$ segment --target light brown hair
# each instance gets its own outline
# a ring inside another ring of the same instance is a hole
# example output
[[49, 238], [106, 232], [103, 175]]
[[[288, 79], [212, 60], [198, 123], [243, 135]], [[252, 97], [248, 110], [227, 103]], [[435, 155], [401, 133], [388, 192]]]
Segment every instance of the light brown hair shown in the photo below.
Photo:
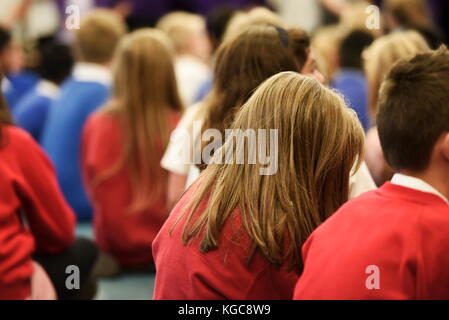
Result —
[[[111, 114], [117, 114], [121, 116], [125, 130], [123, 152], [120, 160], [111, 168], [101, 173], [95, 180], [97, 184], [113, 175], [126, 164], [129, 171], [134, 198], [130, 208], [131, 212], [140, 211], [145, 209], [166, 190], [166, 172], [160, 168], [159, 164], [162, 154], [168, 143], [170, 134], [169, 118], [172, 112], [182, 112], [183, 106], [178, 93], [173, 64], [173, 50], [170, 42], [163, 32], [155, 29], [142, 29], [125, 36], [117, 51], [114, 68], [114, 83], [113, 94], [115, 101], [110, 105], [104, 108], [103, 112]], [[157, 183], [156, 191], [153, 187]]]
[[107, 63], [112, 59], [115, 49], [121, 38], [126, 32], [126, 27], [121, 17], [112, 10], [106, 9], [96, 9], [91, 12], [82, 19], [79, 29], [75, 31], [75, 47], [82, 61], [102, 64]]
[[163, 16], [157, 23], [156, 27], [166, 33], [167, 35], [173, 43], [174, 46], [177, 53], [182, 53], [187, 50], [187, 47], [190, 39], [194, 34], [202, 31], [206, 32], [206, 22], [204, 18], [199, 15], [181, 11], [175, 11]]
[[429, 8], [425, 0], [388, 0], [384, 1], [384, 10], [391, 15], [401, 26], [409, 28], [431, 28], [432, 26]]
[[379, 110], [377, 120], [379, 136], [386, 160], [395, 170], [410, 170], [416, 172], [425, 169], [428, 164], [432, 151], [437, 140], [442, 134], [449, 131], [449, 52], [446, 47], [442, 47], [438, 50], [419, 54], [412, 58], [398, 62], [388, 75], [381, 88]]
[[[223, 133], [233, 120], [235, 114], [248, 99], [256, 88], [264, 81], [275, 74], [284, 71], [300, 71], [307, 60], [309, 44], [309, 39], [306, 32], [296, 28], [283, 29], [273, 26], [257, 26], [248, 29], [231, 39], [226, 40], [220, 47], [217, 52], [214, 70], [214, 78], [213, 89], [205, 102], [207, 110], [203, 130], [214, 128]], [[287, 42], [282, 39], [283, 35], [287, 38]]]
[[[261, 164], [218, 164], [215, 159], [221, 156], [223, 150], [231, 147], [229, 138], [215, 154], [212, 162], [201, 175], [194, 195], [178, 218], [177, 223], [185, 216], [182, 238], [185, 245], [200, 238], [200, 252], [208, 252], [217, 248], [221, 231], [235, 209], [239, 209], [243, 229], [249, 236], [254, 246], [270, 262], [278, 267], [286, 263], [292, 269], [300, 271], [302, 267], [301, 246], [314, 229], [341, 206], [348, 198], [350, 173], [353, 165], [363, 158], [364, 134], [355, 114], [346, 106], [342, 97], [320, 84], [314, 79], [292, 72], [283, 72], [272, 77], [262, 84], [236, 115], [231, 129], [278, 130], [278, 163], [278, 172], [272, 175], [260, 175]], [[267, 139], [266, 148], [272, 142]]]
[[412, 56], [416, 54], [430, 49], [425, 39], [418, 33], [414, 31], [400, 31], [382, 37], [375, 40], [366, 50], [363, 55], [364, 61], [364, 67], [366, 74], [368, 86], [368, 102], [370, 114], [373, 120], [376, 116], [378, 100], [378, 94], [380, 86], [387, 74], [398, 60]]

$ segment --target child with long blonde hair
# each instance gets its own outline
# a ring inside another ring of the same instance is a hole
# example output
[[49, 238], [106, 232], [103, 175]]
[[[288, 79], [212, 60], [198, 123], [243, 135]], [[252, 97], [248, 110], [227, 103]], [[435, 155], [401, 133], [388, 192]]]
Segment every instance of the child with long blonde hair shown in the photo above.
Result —
[[157, 271], [154, 298], [162, 299], [290, 299], [298, 276], [302, 269], [300, 254], [302, 244], [310, 233], [348, 199], [349, 189], [349, 176], [354, 164], [362, 157], [364, 138], [363, 131], [354, 114], [349, 110], [340, 96], [313, 79], [294, 72], [283, 72], [265, 81], [237, 113], [230, 129], [256, 132], [277, 130], [276, 139], [257, 137], [258, 148], [269, 149], [276, 145], [277, 171], [272, 174], [261, 175], [262, 164], [259, 160], [252, 164], [246, 158], [242, 165], [235, 161], [220, 163], [221, 157], [231, 151], [231, 159], [236, 160], [241, 154], [234, 152], [232, 139], [228, 139], [214, 155], [213, 160], [192, 187], [186, 192], [173, 210], [154, 242], [153, 249]]
[[153, 29], [143, 29], [132, 33], [124, 38], [119, 47], [115, 59], [113, 98], [109, 103], [89, 119], [84, 132], [82, 161], [85, 180], [95, 208], [94, 220], [96, 240], [100, 248], [114, 257], [124, 267], [144, 266], [151, 263], [152, 259], [149, 249], [154, 238], [167, 216], [165, 193], [168, 174], [160, 168], [159, 163], [170, 136], [171, 130], [176, 126], [180, 113], [183, 108], [177, 89], [173, 65], [173, 51], [169, 40], [161, 31]]
[[[252, 94], [258, 85], [270, 77], [282, 71], [294, 71], [314, 78], [321, 82], [323, 78], [316, 66], [313, 51], [310, 47], [310, 41], [306, 32], [298, 28], [289, 28], [285, 29], [279, 26], [267, 25], [258, 25], [246, 29], [225, 40], [218, 50], [215, 58], [214, 77], [214, 83], [211, 93], [199, 104], [188, 109], [179, 126], [185, 128], [192, 138], [189, 145], [182, 139], [172, 139], [161, 162], [162, 167], [170, 171], [168, 193], [169, 207], [173, 207], [184, 190], [185, 185], [194, 181], [198, 175], [196, 158], [201, 154], [202, 134], [196, 135], [192, 129], [196, 121], [201, 125], [203, 130], [214, 129], [224, 132], [232, 122], [236, 113]], [[350, 194], [354, 196], [376, 187], [364, 163], [360, 169], [352, 176]], [[183, 154], [191, 154], [190, 163], [184, 159]]]

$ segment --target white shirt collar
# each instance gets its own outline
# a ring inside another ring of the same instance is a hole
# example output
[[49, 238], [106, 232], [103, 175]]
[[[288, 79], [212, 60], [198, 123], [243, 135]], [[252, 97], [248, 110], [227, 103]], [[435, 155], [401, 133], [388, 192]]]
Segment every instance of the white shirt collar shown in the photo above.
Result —
[[398, 185], [417, 190], [424, 192], [431, 193], [436, 195], [443, 199], [447, 204], [449, 204], [449, 200], [442, 194], [432, 186], [426, 182], [421, 179], [414, 177], [398, 173], [396, 173], [391, 180], [392, 185], [393, 184]]
[[55, 84], [47, 80], [40, 80], [36, 87], [36, 91], [39, 95], [53, 99], [56, 98], [59, 93], [59, 87]]
[[110, 70], [102, 65], [91, 63], [80, 62], [75, 65], [73, 72], [73, 78], [78, 81], [87, 82], [96, 82], [102, 84], [106, 86], [110, 86], [112, 82], [112, 74]]
[[10, 87], [11, 85], [9, 80], [5, 77], [1, 80], [1, 90], [2, 92], [6, 92]]

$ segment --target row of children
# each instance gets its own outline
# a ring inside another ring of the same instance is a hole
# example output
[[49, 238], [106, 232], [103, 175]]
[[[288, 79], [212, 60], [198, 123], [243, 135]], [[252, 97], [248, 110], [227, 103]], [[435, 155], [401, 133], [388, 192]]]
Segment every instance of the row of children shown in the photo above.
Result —
[[[51, 282], [59, 298], [68, 297], [64, 284], [65, 267], [70, 264], [82, 266], [82, 287], [89, 292], [97, 251], [90, 241], [73, 238], [74, 222], [72, 208], [81, 219], [90, 216], [93, 204], [96, 242], [101, 251], [107, 253], [123, 268], [157, 266], [155, 298], [291, 298], [296, 281], [303, 268], [300, 249], [312, 231], [349, 199], [376, 188], [363, 160], [364, 138], [363, 129], [340, 95], [321, 85], [326, 80], [318, 70], [308, 35], [302, 30], [286, 26], [273, 12], [257, 8], [248, 13], [235, 13], [215, 54], [213, 76], [210, 92], [201, 102], [188, 108], [178, 124], [185, 100], [178, 93], [179, 76], [175, 56], [182, 56], [186, 47], [205, 48], [194, 39], [183, 46], [186, 30], [179, 23], [186, 14], [179, 13], [161, 20], [160, 30], [144, 29], [125, 35], [124, 23], [108, 10], [94, 11], [85, 18], [76, 34], [75, 50], [78, 61], [70, 78], [46, 107], [45, 121], [39, 139], [55, 168], [54, 172], [46, 155], [30, 137], [14, 126], [5, 105], [1, 106], [2, 138], [1, 154], [9, 195], [2, 198], [1, 254], [7, 263], [0, 265], [1, 298], [40, 298], [39, 289], [48, 288], [43, 294], [52, 297]], [[425, 99], [408, 114], [386, 114], [384, 124], [378, 120], [373, 146], [367, 145], [367, 156], [371, 150], [385, 169], [383, 154], [394, 169], [412, 175], [427, 166], [414, 168], [392, 162], [389, 152], [412, 159], [423, 157], [426, 166], [435, 144], [438, 167], [445, 168], [445, 139], [435, 143], [447, 130], [444, 126], [422, 127], [419, 122], [430, 108], [436, 109], [432, 122], [440, 123], [447, 118], [443, 108], [444, 94], [431, 101], [439, 86], [448, 86], [443, 77], [430, 73], [423, 86], [409, 87], [420, 69], [411, 61], [390, 82], [393, 97], [405, 78], [407, 99], [419, 101], [414, 95]], [[199, 175], [204, 166], [180, 161], [180, 154], [201, 152], [203, 142], [191, 128], [196, 120], [202, 124], [202, 130], [215, 129], [222, 133], [227, 129], [279, 129], [278, 172], [271, 176], [260, 176], [257, 164], [211, 164]], [[395, 61], [422, 52], [430, 52], [426, 42], [416, 31], [400, 31], [376, 40], [366, 52], [367, 77], [375, 76], [378, 88]], [[176, 139], [170, 140], [170, 133], [176, 126], [191, 132], [193, 151]], [[435, 59], [445, 61], [448, 52], [442, 49], [438, 52], [419, 55], [432, 72]], [[432, 176], [419, 176], [446, 196], [446, 189], [433, 180], [446, 178], [432, 169]], [[388, 106], [396, 100], [387, 93], [378, 97], [376, 88], [376, 99]], [[410, 130], [424, 132], [411, 137], [406, 133], [381, 130]], [[383, 145], [393, 143], [393, 150], [380, 150], [377, 133]], [[357, 228], [357, 222], [350, 222], [344, 236]], [[46, 279], [42, 266], [51, 278], [47, 286], [37, 285]], [[311, 257], [311, 278], [319, 270]], [[420, 140], [417, 144], [400, 140], [404, 136]], [[378, 196], [378, 190], [354, 200]], [[393, 264], [391, 279], [399, 279], [395, 273], [399, 269]], [[374, 218], [382, 229], [387, 219]], [[387, 263], [380, 258], [372, 263], [383, 267]], [[396, 50], [397, 39], [404, 40], [401, 50]], [[419, 190], [436, 193], [427, 184]], [[353, 247], [347, 247], [345, 257], [352, 256]], [[421, 229], [416, 217], [411, 226]], [[386, 66], [384, 55], [389, 53], [391, 58]], [[403, 297], [426, 297], [407, 293]], [[353, 33], [348, 36], [349, 41], [359, 36]], [[368, 252], [361, 241], [360, 252]], [[448, 211], [443, 202], [439, 212]], [[167, 222], [169, 210], [177, 203]], [[360, 255], [353, 260], [365, 263]], [[422, 142], [428, 149], [416, 148]], [[382, 61], [370, 72], [375, 61]], [[354, 247], [359, 239], [354, 235]]]

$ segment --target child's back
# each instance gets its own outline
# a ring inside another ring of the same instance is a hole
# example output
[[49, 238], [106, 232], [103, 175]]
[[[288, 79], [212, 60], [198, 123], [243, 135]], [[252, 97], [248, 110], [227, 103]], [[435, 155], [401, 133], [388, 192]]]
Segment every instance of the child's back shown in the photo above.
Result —
[[[83, 165], [85, 177], [88, 185], [92, 187], [91, 193], [94, 209], [94, 219], [96, 240], [100, 249], [113, 255], [119, 261], [122, 266], [143, 266], [152, 264], [152, 257], [149, 248], [168, 215], [165, 194], [154, 200], [148, 208], [140, 212], [130, 212], [129, 208], [133, 200], [132, 184], [127, 168], [123, 167], [116, 173], [105, 181], [93, 187], [93, 181], [103, 172], [111, 168], [120, 161], [123, 150], [123, 134], [124, 130], [123, 119], [116, 115], [110, 115], [98, 112], [91, 116], [86, 125], [83, 137]], [[167, 183], [154, 178], [150, 180], [152, 189], [148, 193], [156, 193], [156, 189]], [[160, 162], [164, 149], [161, 144], [160, 149], [151, 151], [155, 159], [155, 164]], [[171, 129], [175, 128], [179, 116], [174, 113], [167, 120]], [[164, 177], [163, 169], [159, 166], [151, 169], [155, 177]], [[159, 175], [154, 173], [159, 171]]]
[[[46, 124], [42, 137], [42, 144], [45, 149], [52, 160], [55, 166], [61, 188], [70, 205], [72, 206], [80, 219], [89, 219], [91, 216], [91, 207], [83, 186], [81, 176], [80, 153], [81, 134], [84, 124], [89, 114], [105, 103], [109, 95], [109, 88], [107, 80], [107, 72], [104, 70], [105, 80], [100, 82], [98, 80], [86, 81], [86, 78], [76, 76], [80, 66], [78, 65], [74, 73], [74, 77], [64, 84], [60, 95], [51, 105]], [[82, 65], [82, 70], [86, 70]]]
[[73, 242], [75, 218], [72, 212], [65, 202], [57, 186], [52, 167], [48, 159], [36, 143], [26, 132], [12, 126], [6, 126], [2, 129], [2, 144], [0, 150], [0, 183], [2, 187], [0, 202], [0, 299], [25, 299], [31, 294], [30, 279], [33, 273], [32, 261], [31, 256], [36, 252], [44, 254], [56, 254], [67, 248]]

